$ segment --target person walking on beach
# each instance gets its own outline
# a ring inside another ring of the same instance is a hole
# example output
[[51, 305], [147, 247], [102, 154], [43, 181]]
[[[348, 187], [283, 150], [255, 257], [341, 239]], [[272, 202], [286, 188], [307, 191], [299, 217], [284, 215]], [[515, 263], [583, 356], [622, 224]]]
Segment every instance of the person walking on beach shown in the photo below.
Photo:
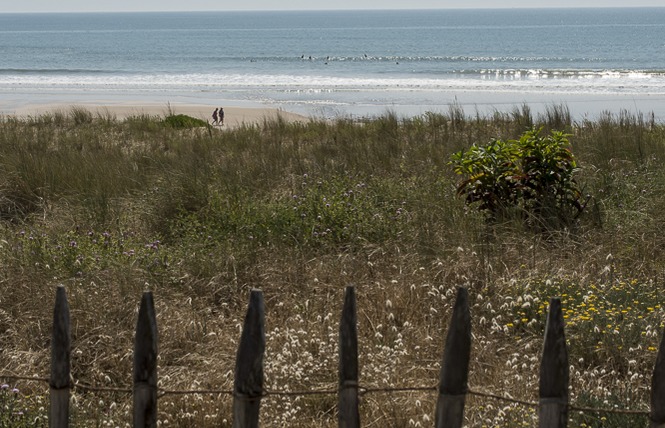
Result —
[[213, 125], [217, 125], [218, 121], [218, 109], [216, 108], [213, 113], [212, 115], [213, 121]]
[[220, 107], [219, 110], [219, 125], [222, 126], [224, 125], [224, 115], [225, 115], [224, 111], [222, 107]]

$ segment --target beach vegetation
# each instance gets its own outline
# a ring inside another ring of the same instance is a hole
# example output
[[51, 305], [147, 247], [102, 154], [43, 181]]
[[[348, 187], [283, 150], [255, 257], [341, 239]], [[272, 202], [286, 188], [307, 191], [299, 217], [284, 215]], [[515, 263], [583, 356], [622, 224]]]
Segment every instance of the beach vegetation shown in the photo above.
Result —
[[0, 386], [0, 427], [25, 428], [44, 427], [48, 426], [45, 409], [45, 400], [40, 396], [25, 395], [18, 388], [3, 382]]
[[463, 177], [457, 187], [458, 194], [464, 196], [466, 204], [475, 206], [486, 215], [488, 220], [495, 222], [514, 217], [520, 218], [535, 229], [548, 230], [571, 226], [573, 221], [583, 212], [586, 203], [583, 199], [581, 190], [575, 178], [578, 168], [576, 160], [571, 150], [567, 135], [560, 131], [553, 131], [547, 136], [541, 136], [542, 129], [532, 129], [524, 133], [517, 139], [504, 140], [492, 139], [488, 144], [474, 144], [470, 148], [454, 153], [451, 160], [455, 173]]
[[[211, 132], [204, 126], [183, 130], [164, 125], [164, 118], [141, 115], [120, 120], [111, 115], [69, 111], [25, 118], [0, 117], [0, 374], [48, 377], [50, 329], [55, 286], [65, 285], [72, 314], [72, 377], [82, 385], [95, 385], [108, 390], [73, 390], [72, 419], [74, 426], [126, 426], [132, 419], [132, 396], [111, 388], [131, 388], [132, 353], [138, 301], [143, 290], [154, 290], [159, 336], [159, 387], [170, 390], [232, 390], [234, 357], [250, 289], [262, 288], [266, 299], [266, 388], [271, 391], [335, 390], [336, 386], [338, 325], [344, 287], [355, 283], [358, 297], [360, 384], [370, 388], [433, 387], [428, 390], [365, 394], [360, 417], [379, 426], [431, 426], [441, 354], [457, 286], [469, 288], [473, 328], [470, 388], [534, 402], [537, 398], [540, 355], [549, 297], [562, 297], [571, 365], [570, 401], [573, 405], [648, 410], [651, 373], [664, 326], [665, 304], [662, 288], [665, 257], [661, 226], [665, 223], [665, 126], [647, 116], [624, 112], [576, 122], [559, 106], [537, 116], [527, 108], [470, 117], [454, 106], [448, 111], [407, 118], [390, 113], [375, 120], [262, 121]], [[165, 394], [159, 398], [160, 426], [205, 427], [231, 426], [232, 400], [228, 394]], [[263, 426], [336, 427], [335, 394], [300, 396], [267, 395], [260, 404]], [[45, 383], [0, 379], [0, 422], [12, 426], [40, 426], [48, 400]], [[509, 427], [538, 425], [535, 408], [469, 394], [465, 414], [467, 426]], [[570, 415], [570, 426], [643, 426], [645, 415], [575, 412]], [[502, 185], [487, 188], [496, 195], [464, 201], [484, 180], [468, 182], [459, 198], [460, 177], [487, 168]], [[551, 227], [546, 235], [525, 220], [540, 216], [545, 223], [551, 213], [566, 227]], [[486, 221], [491, 212], [497, 220], [507, 205], [520, 213], [506, 221]], [[574, 219], [587, 197], [593, 194], [578, 221]], [[451, 168], [450, 159], [458, 159], [461, 176]]]
[[163, 120], [164, 124], [173, 128], [179, 129], [183, 129], [201, 127], [205, 127], [209, 124], [203, 120], [186, 115], [182, 114], [173, 114], [166, 116]]

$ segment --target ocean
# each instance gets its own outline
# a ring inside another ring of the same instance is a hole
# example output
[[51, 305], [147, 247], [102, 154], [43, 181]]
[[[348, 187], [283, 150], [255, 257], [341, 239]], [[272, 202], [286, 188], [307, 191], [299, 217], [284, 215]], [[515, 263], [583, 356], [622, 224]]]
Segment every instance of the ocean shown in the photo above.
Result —
[[596, 114], [605, 109], [651, 110], [665, 120], [665, 8], [605, 8], [597, 9], [542, 9], [244, 12], [0, 14], [0, 112], [22, 105], [57, 102], [145, 102], [274, 107], [322, 117], [379, 115], [388, 110], [409, 115], [441, 111], [456, 103], [472, 110], [509, 108], [526, 102], [538, 106], [567, 102], [580, 114]]

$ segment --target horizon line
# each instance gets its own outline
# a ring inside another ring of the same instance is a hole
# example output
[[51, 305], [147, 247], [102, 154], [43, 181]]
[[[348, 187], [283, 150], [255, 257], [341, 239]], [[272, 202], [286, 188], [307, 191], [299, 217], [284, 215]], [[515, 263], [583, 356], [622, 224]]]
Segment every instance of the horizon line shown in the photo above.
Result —
[[55, 10], [37, 11], [0, 11], [0, 14], [50, 14], [83, 13], [197, 13], [226, 12], [230, 13], [241, 12], [355, 12], [378, 11], [412, 11], [443, 10], [558, 10], [581, 9], [665, 9], [665, 6], [583, 6], [567, 6], [563, 7], [551, 6], [540, 6], [517, 7], [512, 6], [500, 7], [441, 7], [437, 8], [427, 7], [420, 7], [404, 8], [400, 7], [390, 8], [364, 8], [314, 9], [216, 9], [185, 10], [181, 9], [159, 10], [69, 10], [59, 11]]

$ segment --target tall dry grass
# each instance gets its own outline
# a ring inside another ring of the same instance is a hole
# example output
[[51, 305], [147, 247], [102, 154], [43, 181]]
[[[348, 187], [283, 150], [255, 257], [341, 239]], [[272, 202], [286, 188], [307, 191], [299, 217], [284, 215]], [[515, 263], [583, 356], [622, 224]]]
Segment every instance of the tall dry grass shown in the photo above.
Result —
[[[263, 289], [267, 307], [266, 383], [271, 390], [335, 389], [337, 328], [344, 286], [354, 283], [358, 293], [361, 383], [368, 387], [436, 385], [440, 356], [457, 285], [470, 288], [474, 336], [470, 382], [472, 388], [535, 401], [540, 351], [548, 298], [563, 295], [571, 359], [571, 400], [578, 405], [647, 409], [650, 374], [662, 328], [663, 243], [660, 235], [665, 217], [665, 126], [626, 111], [591, 121], [573, 122], [565, 106], [553, 106], [535, 118], [527, 107], [469, 118], [455, 105], [448, 112], [404, 119], [390, 113], [374, 120], [294, 123], [277, 120], [227, 131], [170, 128], [160, 117], [138, 116], [120, 122], [108, 114], [95, 115], [80, 109], [25, 119], [2, 117], [0, 128], [0, 372], [45, 376], [48, 370], [51, 307], [56, 284], [66, 285], [73, 319], [73, 375], [79, 382], [104, 386], [130, 387], [133, 331], [141, 290], [154, 290], [160, 337], [159, 386], [168, 389], [231, 389], [239, 330], [250, 287]], [[574, 152], [582, 168], [577, 178], [592, 197], [585, 214], [574, 227], [545, 235], [532, 233], [517, 222], [489, 225], [455, 196], [455, 178], [448, 163], [451, 153], [491, 138], [515, 138], [532, 126], [569, 131]], [[389, 427], [432, 426], [435, 393], [406, 392], [365, 394], [360, 414], [365, 423]], [[159, 400], [161, 426], [231, 426], [231, 401], [227, 395], [166, 396]], [[270, 397], [263, 400], [263, 426], [336, 426], [336, 396]], [[74, 391], [73, 414], [75, 426], [129, 426], [131, 397], [121, 394]], [[471, 396], [466, 411], [468, 426], [534, 426], [535, 409]], [[46, 385], [17, 381], [18, 395], [9, 397], [24, 411], [23, 426], [45, 425]], [[573, 413], [570, 425], [614, 427], [646, 425], [641, 417]]]

